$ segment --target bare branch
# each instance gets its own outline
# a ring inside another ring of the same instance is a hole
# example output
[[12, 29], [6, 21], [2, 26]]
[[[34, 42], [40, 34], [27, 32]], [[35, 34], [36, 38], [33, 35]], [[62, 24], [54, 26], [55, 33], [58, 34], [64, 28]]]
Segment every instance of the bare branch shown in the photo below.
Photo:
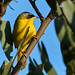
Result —
[[41, 22], [43, 22], [44, 18], [36, 6], [35, 3], [36, 0], [32, 1], [33, 0], [29, 0], [29, 1], [36, 12], [40, 18]]

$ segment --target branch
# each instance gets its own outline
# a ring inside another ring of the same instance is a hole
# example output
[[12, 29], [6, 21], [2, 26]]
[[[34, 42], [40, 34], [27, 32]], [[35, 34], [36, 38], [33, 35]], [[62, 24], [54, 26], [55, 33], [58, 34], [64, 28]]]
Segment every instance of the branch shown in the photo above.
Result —
[[42, 20], [43, 22], [44, 18], [36, 6], [35, 3], [36, 0], [31, 1], [33, 0], [29, 0], [29, 1], [36, 12], [40, 18], [41, 22]]
[[4, 2], [3, 4], [3, 0], [1, 0], [0, 3], [0, 20], [1, 18], [5, 12], [7, 7], [11, 1], [12, 0], [4, 0]]
[[5, 11], [7, 7], [12, 0], [5, 0], [4, 5], [4, 6]]
[[[41, 21], [41, 25], [36, 35], [37, 39], [34, 38], [29, 45], [26, 50], [26, 51], [25, 55], [28, 57], [26, 59], [25, 56], [22, 56], [20, 60], [13, 70], [11, 74], [12, 75], [18, 75], [19, 71], [23, 68], [23, 65], [32, 51], [35, 46], [43, 34], [48, 25], [55, 17], [55, 13], [51, 11], [50, 12], [48, 15], [45, 19], [42, 17], [44, 20], [43, 21], [42, 23]], [[36, 13], [37, 12], [39, 16], [42, 14], [39, 15], [39, 11], [38, 13], [36, 6], [35, 9]], [[30, 0], [28, 0], [32, 2], [34, 1]], [[33, 4], [32, 6], [34, 7]], [[40, 18], [41, 18], [41, 17], [40, 17]]]

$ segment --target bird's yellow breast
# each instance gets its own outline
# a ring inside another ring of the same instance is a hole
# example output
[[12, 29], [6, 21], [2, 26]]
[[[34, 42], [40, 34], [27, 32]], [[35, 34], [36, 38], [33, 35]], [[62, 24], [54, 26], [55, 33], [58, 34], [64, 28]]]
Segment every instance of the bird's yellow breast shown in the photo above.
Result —
[[29, 18], [31, 19], [22, 18], [24, 19], [20, 18], [22, 19], [17, 19], [14, 26], [13, 35], [13, 40], [16, 47], [18, 47], [18, 46], [23, 38], [25, 34], [28, 27], [30, 26], [29, 31], [26, 37], [26, 39], [23, 44], [22, 47], [27, 44], [28, 44], [31, 38], [35, 35], [36, 35], [36, 30], [33, 24], [33, 22], [34, 18]]

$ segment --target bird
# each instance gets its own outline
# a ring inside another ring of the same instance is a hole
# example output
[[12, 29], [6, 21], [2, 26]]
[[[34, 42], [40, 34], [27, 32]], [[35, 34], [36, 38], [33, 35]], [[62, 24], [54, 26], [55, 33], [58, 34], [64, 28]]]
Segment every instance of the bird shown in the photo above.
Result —
[[[19, 48], [18, 47], [25, 34], [28, 27], [29, 27], [29, 31], [24, 42], [23, 43], [21, 47], [22, 52], [20, 51], [17, 56], [17, 63], [18, 63], [23, 54], [21, 53], [24, 52], [26, 48], [31, 41], [31, 38], [36, 35], [36, 29], [33, 23], [34, 19], [39, 18], [35, 16], [31, 13], [29, 12], [22, 12], [17, 18], [14, 25], [12, 36], [15, 47], [15, 48]], [[25, 61], [23, 69], [26, 67], [26, 63]]]

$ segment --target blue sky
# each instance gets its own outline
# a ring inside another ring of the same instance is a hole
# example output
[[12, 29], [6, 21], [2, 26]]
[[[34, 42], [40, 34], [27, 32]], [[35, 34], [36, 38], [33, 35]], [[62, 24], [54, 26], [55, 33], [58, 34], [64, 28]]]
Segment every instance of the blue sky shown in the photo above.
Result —
[[[66, 75], [66, 68], [64, 64], [63, 59], [60, 48], [60, 43], [58, 39], [56, 34], [54, 20], [49, 24], [49, 25], [45, 31], [44, 33], [45, 33], [41, 38], [39, 41], [39, 44], [42, 40], [45, 45], [49, 58], [49, 59], [51, 63], [55, 69], [58, 75]], [[14, 23], [16, 19], [19, 14], [26, 11], [30, 12], [36, 16], [38, 16], [35, 11], [32, 7], [28, 0], [16, 0], [19, 2], [17, 3], [16, 4], [13, 0], [9, 5], [11, 5], [14, 9], [15, 10], [11, 10], [8, 5], [7, 10], [5, 14], [2, 19], [6, 21], [10, 21], [11, 27], [11, 31], [13, 31], [13, 29]], [[38, 8], [44, 17], [46, 17], [48, 14], [50, 10], [50, 8], [47, 4], [45, 0], [36, 0], [36, 4]], [[33, 57], [37, 62], [39, 64], [41, 64], [41, 61], [38, 49], [38, 48], [37, 44], [34, 49], [31, 53], [30, 56], [33, 61]], [[0, 56], [0, 67], [5, 59], [6, 60], [8, 61], [7, 58], [6, 58], [1, 46], [1, 42], [0, 45], [0, 51], [1, 49]], [[27, 59], [27, 65], [25, 69], [21, 71], [20, 72], [18, 75], [24, 75], [28, 73], [28, 69], [29, 59]], [[37, 31], [40, 26], [40, 19], [36, 19], [35, 18], [34, 23], [36, 29]], [[17, 50], [14, 48], [14, 45], [13, 47], [13, 53], [12, 51], [11, 55], [15, 56]], [[16, 64], [16, 60], [14, 63], [14, 67]], [[45, 75], [47, 75], [44, 71], [43, 71]]]

